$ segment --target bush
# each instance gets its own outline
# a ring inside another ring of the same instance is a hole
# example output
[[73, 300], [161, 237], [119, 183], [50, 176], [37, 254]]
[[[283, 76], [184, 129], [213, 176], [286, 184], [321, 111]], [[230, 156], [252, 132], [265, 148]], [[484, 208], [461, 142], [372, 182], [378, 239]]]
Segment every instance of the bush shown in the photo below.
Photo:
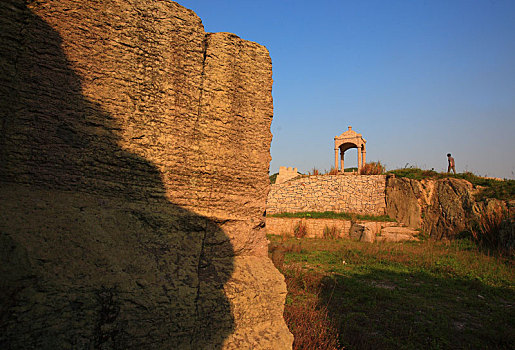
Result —
[[301, 220], [297, 224], [294, 228], [294, 233], [293, 231], [294, 236], [298, 238], [302, 238], [306, 236], [307, 234], [307, 228], [305, 222]]
[[499, 209], [481, 215], [480, 219], [474, 223], [471, 229], [471, 233], [474, 240], [481, 246], [488, 249], [492, 249], [501, 253], [502, 254], [513, 255], [515, 251], [515, 220], [509, 216], [509, 212]]
[[383, 165], [382, 165], [379, 160], [378, 162], [374, 162], [366, 163], [362, 168], [360, 174], [365, 175], [380, 175], [384, 173], [385, 169]]
[[323, 237], [326, 238], [333, 239], [338, 238], [338, 231], [336, 227], [334, 226], [328, 227], [327, 224], [324, 228], [323, 233]]

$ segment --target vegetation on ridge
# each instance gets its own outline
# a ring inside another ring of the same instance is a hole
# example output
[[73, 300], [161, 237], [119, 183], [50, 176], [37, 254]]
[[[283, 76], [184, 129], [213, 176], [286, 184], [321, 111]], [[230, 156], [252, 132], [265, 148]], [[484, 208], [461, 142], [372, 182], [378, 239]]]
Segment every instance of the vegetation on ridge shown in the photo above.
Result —
[[455, 178], [469, 181], [472, 185], [480, 190], [476, 196], [476, 200], [482, 200], [488, 198], [493, 198], [505, 200], [515, 199], [515, 180], [500, 180], [478, 176], [470, 172], [458, 173], [459, 174], [439, 173], [433, 170], [424, 170], [414, 167], [405, 168], [388, 171], [387, 174], [391, 174], [397, 177], [404, 177], [417, 180], [428, 179], [432, 179]]
[[365, 164], [362, 168], [360, 174], [363, 175], [379, 175], [384, 174], [385, 170], [385, 167], [381, 164], [380, 160], [376, 162], [370, 162]]

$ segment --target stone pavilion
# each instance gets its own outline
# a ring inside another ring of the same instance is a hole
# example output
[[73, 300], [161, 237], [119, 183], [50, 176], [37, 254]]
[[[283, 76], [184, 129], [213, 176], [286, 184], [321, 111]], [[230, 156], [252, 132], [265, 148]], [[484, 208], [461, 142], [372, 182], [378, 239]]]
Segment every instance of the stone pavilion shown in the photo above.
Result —
[[[352, 126], [349, 126], [347, 131], [343, 133], [339, 136], [335, 136], [334, 140], [335, 144], [334, 151], [335, 149], [335, 169], [340, 172], [344, 174], [344, 153], [349, 149], [353, 148], [357, 148], [357, 160], [358, 174], [360, 173], [362, 168], [366, 162], [366, 140], [362, 136], [362, 135], [352, 130]], [[340, 157], [340, 162], [337, 161]]]

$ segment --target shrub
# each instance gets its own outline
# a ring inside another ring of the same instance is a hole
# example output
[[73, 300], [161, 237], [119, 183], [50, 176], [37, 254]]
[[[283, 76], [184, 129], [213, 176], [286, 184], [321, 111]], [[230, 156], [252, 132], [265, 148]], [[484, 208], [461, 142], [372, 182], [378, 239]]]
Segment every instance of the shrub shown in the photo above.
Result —
[[307, 234], [307, 228], [305, 222], [302, 220], [297, 223], [297, 224], [294, 228], [294, 233], [293, 231], [294, 236], [298, 238], [302, 238], [306, 236]]
[[320, 174], [319, 170], [314, 167], [309, 174], [310, 175], [318, 175]]
[[366, 163], [362, 168], [360, 173], [363, 175], [380, 175], [384, 173], [385, 169], [383, 165], [382, 165], [379, 160], [378, 162], [374, 162]]
[[503, 254], [512, 255], [514, 254], [515, 246], [515, 222], [513, 218], [510, 218], [509, 213], [504, 210], [498, 209], [482, 214], [479, 220], [473, 224], [471, 231], [472, 237], [477, 243], [486, 248], [495, 250]]
[[324, 228], [323, 233], [323, 237], [326, 238], [333, 239], [338, 238], [338, 231], [336, 227], [334, 226], [328, 227], [327, 224]]

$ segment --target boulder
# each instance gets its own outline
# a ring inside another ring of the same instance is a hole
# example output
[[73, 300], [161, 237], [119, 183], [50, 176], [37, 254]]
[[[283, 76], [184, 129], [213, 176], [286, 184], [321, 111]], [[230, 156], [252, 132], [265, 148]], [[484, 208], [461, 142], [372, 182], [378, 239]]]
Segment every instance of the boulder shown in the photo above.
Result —
[[374, 231], [371, 226], [364, 223], [353, 223], [351, 227], [349, 232], [349, 236], [351, 239], [363, 242], [373, 243], [375, 240], [375, 236], [376, 236]]
[[377, 241], [392, 242], [415, 241], [419, 240], [414, 236], [418, 235], [418, 231], [405, 227], [385, 227], [381, 229], [380, 235], [376, 239]]

